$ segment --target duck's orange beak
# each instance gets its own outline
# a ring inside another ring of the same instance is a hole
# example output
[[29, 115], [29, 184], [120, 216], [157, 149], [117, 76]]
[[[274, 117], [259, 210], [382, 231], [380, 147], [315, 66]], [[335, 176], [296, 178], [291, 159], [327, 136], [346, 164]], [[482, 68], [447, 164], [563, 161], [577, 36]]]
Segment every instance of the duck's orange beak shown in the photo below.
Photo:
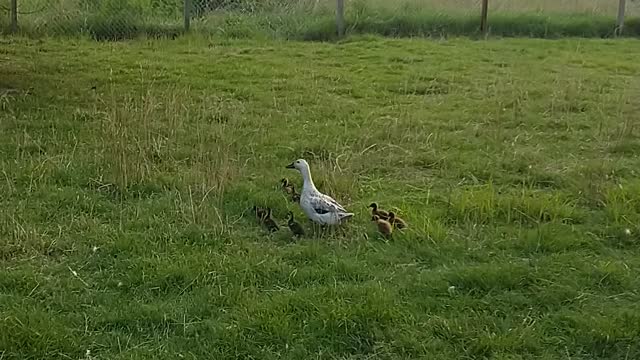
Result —
[[292, 163], [288, 165], [284, 168], [291, 169], [295, 169], [294, 163]]

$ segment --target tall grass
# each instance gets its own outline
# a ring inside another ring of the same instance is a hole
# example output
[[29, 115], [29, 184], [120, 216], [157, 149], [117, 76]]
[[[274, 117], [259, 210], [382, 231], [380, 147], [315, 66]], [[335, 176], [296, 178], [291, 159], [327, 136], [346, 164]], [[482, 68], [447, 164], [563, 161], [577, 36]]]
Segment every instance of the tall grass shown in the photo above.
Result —
[[[355, 359], [374, 358], [397, 359], [639, 359], [640, 249], [640, 139], [636, 125], [640, 66], [635, 40], [604, 41], [468, 40], [431, 41], [360, 39], [339, 45], [297, 42], [231, 41], [193, 37], [186, 39], [103, 44], [90, 41], [5, 39], [0, 70], [0, 258], [0, 359], [238, 359]], [[301, 176], [283, 167], [300, 156], [310, 160], [318, 186], [357, 214], [340, 235], [314, 238], [299, 207], [284, 198], [277, 182], [286, 175], [299, 186]], [[270, 206], [281, 225], [290, 209], [309, 231], [309, 238], [293, 239], [285, 225], [275, 234], [264, 232], [246, 210], [253, 205]], [[410, 228], [388, 240], [379, 238], [366, 208], [373, 201], [407, 219]]]
[[[87, 34], [97, 39], [122, 39], [143, 35], [176, 37], [182, 30], [182, 0], [59, 0], [52, 2], [38, 0], [21, 5], [20, 25], [24, 33], [38, 35], [64, 35]], [[193, 28], [198, 32], [234, 38], [262, 37], [301, 40], [329, 40], [335, 38], [335, 0], [302, 0], [294, 1], [272, 0], [192, 0]], [[427, 1], [409, 0], [348, 0], [346, 11], [347, 30], [349, 34], [374, 34], [397, 37], [439, 37], [449, 35], [478, 35], [480, 6], [478, 0], [431, 0]], [[600, 0], [539, 0], [523, 2], [495, 0], [490, 2], [489, 24], [491, 35], [548, 38], [566, 37], [609, 37], [614, 35], [617, 2]], [[624, 35], [640, 36], [640, 21], [636, 18], [640, 11], [640, 4], [629, 1]], [[6, 19], [0, 19], [2, 30], [9, 28]]]

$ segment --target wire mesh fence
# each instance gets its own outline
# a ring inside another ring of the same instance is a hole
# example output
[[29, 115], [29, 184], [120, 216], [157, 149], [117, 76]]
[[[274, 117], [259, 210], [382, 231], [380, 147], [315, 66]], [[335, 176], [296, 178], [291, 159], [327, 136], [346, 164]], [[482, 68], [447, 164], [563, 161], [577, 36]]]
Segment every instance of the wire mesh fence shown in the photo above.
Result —
[[[0, 25], [3, 32], [12, 31], [12, 18], [17, 18], [17, 31], [31, 35], [67, 35], [86, 34], [98, 39], [123, 39], [141, 35], [174, 37], [187, 30], [230, 37], [247, 37], [258, 36], [279, 38], [324, 40], [336, 37], [336, 5], [341, 0], [0, 0]], [[640, 24], [637, 20], [640, 10], [640, 0], [488, 0], [488, 32], [496, 35], [549, 37], [566, 36], [610, 36], [615, 34], [621, 7], [626, 10], [626, 34], [640, 35]], [[387, 36], [422, 36], [471, 35], [481, 33], [480, 28], [483, 0], [344, 0], [345, 31], [350, 34], [369, 33]], [[17, 4], [17, 13], [11, 11], [13, 1]]]
[[[66, 35], [87, 34], [97, 38], [110, 38], [115, 39], [126, 38], [141, 34], [146, 34], [180, 32], [182, 23], [182, 0], [160, 1], [120, 0], [17, 0], [17, 15], [19, 32], [31, 35]], [[10, 0], [0, 0], [0, 10], [8, 14], [2, 18], [2, 28], [6, 29], [11, 27], [9, 19]]]

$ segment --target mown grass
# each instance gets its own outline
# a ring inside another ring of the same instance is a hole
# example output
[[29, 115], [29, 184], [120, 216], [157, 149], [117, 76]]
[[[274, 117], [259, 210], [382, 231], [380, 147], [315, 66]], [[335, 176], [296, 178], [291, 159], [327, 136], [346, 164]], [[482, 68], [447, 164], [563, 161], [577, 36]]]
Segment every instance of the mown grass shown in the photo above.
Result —
[[[0, 264], [0, 356], [4, 359], [278, 358], [583, 359], [633, 359], [639, 357], [640, 182], [638, 178], [638, 48], [631, 40], [389, 40], [362, 36], [335, 44], [210, 40], [189, 36], [179, 41], [141, 40], [117, 43], [62, 40], [3, 39], [0, 67], [0, 172]], [[342, 234], [293, 239], [285, 229], [271, 236], [259, 228], [245, 211], [254, 204], [271, 206], [280, 222], [290, 208], [302, 220], [302, 213], [276, 189], [283, 175], [300, 184], [299, 176], [283, 167], [298, 157], [309, 159], [319, 186], [357, 214]], [[386, 242], [376, 235], [365, 208], [372, 200], [396, 211], [410, 223], [410, 230]]]
[[[75, 1], [61, 0], [55, 3], [38, 1], [21, 4], [20, 29], [23, 34], [32, 36], [59, 35], [67, 36], [86, 35], [99, 40], [121, 40], [142, 36], [175, 38], [183, 32], [182, 0], [111, 0], [82, 3]], [[193, 22], [192, 31], [229, 38], [257, 38], [326, 41], [336, 39], [335, 0], [301, 0], [293, 1], [271, 0], [264, 1], [244, 0], [222, 2], [216, 7], [206, 7], [206, 1], [193, 1]], [[628, 2], [626, 23], [623, 32], [618, 33], [615, 22], [617, 5], [615, 1], [567, 0], [554, 1], [540, 0], [522, 2], [492, 1], [490, 8], [489, 35], [511, 37], [557, 38], [564, 37], [608, 38], [617, 35], [640, 36], [639, 7], [635, 2]], [[479, 31], [480, 15], [479, 2], [474, 0], [443, 1], [439, 0], [355, 0], [346, 2], [346, 22], [348, 35], [371, 34], [395, 37], [485, 36]], [[8, 17], [0, 17], [0, 29], [8, 30]]]

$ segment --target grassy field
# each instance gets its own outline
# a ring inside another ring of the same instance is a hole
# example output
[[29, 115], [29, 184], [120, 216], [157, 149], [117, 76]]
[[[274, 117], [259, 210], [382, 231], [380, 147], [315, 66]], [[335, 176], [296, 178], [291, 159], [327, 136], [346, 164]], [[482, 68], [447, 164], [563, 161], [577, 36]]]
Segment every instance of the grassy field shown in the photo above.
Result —
[[[176, 37], [183, 29], [183, 0], [31, 0], [20, 2], [19, 20], [21, 32], [30, 36], [85, 34], [97, 39], [115, 39], [132, 38], [141, 35]], [[333, 41], [336, 37], [335, 18], [335, 0], [192, 0], [192, 31], [229, 38], [255, 38]], [[479, 36], [480, 0], [347, 0], [346, 5], [347, 34], [373, 34], [396, 37], [410, 37]], [[494, 36], [547, 38], [572, 37], [592, 37], [607, 38], [615, 35], [618, 2], [614, 0], [531, 0], [525, 1], [491, 0], [489, 15], [489, 33]], [[629, 0], [627, 4], [625, 29], [622, 34], [626, 36], [640, 36], [640, 3]], [[9, 30], [8, 16], [0, 16], [0, 32]], [[0, 0], [0, 10], [9, 8], [9, 0]]]
[[[0, 62], [0, 359], [8, 359], [277, 359], [636, 359], [640, 358], [640, 202], [638, 113], [640, 50], [633, 40], [393, 40], [359, 36], [337, 44], [211, 40], [189, 36], [177, 41], [144, 40], [116, 43], [63, 40], [2, 39]], [[341, 234], [292, 239], [286, 228], [269, 236], [246, 211], [254, 204], [271, 206], [280, 222], [290, 208], [302, 220], [302, 212], [277, 189], [283, 175], [300, 184], [300, 175], [283, 167], [300, 156], [310, 161], [318, 186], [357, 214]], [[373, 201], [394, 209], [410, 223], [410, 229], [386, 242], [377, 235], [365, 207]]]

